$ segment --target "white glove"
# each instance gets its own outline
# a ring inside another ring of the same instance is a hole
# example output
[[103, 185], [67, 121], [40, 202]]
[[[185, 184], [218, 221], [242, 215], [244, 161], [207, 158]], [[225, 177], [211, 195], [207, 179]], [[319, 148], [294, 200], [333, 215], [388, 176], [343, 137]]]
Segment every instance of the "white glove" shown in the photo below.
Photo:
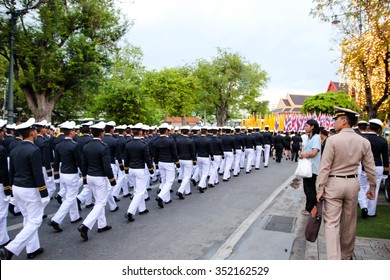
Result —
[[6, 196], [4, 199], [5, 202], [10, 202], [11, 200], [11, 196]]
[[60, 179], [55, 179], [54, 182], [56, 184], [60, 184]]
[[12, 195], [10, 198], [10, 203], [16, 202], [15, 201], [15, 199]]
[[385, 182], [388, 178], [388, 175], [383, 175], [382, 180], [384, 184]]
[[49, 196], [41, 198], [41, 201], [44, 207], [50, 202], [50, 197]]
[[84, 184], [83, 187], [87, 189], [89, 189], [90, 188], [88, 184]]

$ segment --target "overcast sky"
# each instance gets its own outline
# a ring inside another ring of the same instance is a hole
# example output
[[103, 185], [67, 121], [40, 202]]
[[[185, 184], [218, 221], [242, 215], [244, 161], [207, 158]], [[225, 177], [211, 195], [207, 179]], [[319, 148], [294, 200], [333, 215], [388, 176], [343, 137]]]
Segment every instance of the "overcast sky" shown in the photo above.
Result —
[[238, 53], [251, 63], [258, 63], [268, 74], [271, 79], [263, 95], [262, 100], [270, 100], [271, 105], [276, 105], [281, 97], [285, 97], [287, 93], [302, 94], [315, 94], [325, 92], [330, 81], [339, 81], [336, 73], [338, 66], [336, 51], [330, 51], [331, 48], [337, 48], [333, 39], [337, 34], [337, 29], [330, 24], [321, 22], [317, 19], [312, 18], [309, 13], [313, 5], [311, 0], [122, 0], [122, 10], [129, 18], [134, 20], [134, 25], [126, 36], [126, 41], [141, 48], [144, 54], [143, 64], [149, 69], [161, 69], [165, 67], [172, 67], [181, 66], [187, 63], [192, 63], [197, 59], [201, 58], [209, 60], [217, 55], [217, 47], [226, 48]]

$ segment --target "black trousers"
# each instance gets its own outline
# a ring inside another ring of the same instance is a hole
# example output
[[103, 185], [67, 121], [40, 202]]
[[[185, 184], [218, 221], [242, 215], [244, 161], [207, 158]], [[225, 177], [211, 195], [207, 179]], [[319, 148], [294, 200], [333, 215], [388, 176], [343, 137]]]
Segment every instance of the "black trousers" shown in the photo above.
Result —
[[312, 212], [311, 211], [316, 204], [317, 201], [316, 196], [316, 181], [317, 175], [313, 173], [311, 178], [303, 178], [303, 184], [304, 192], [306, 196], [306, 204], [305, 208], [308, 212]]
[[294, 160], [294, 157], [296, 162], [298, 159], [299, 148], [295, 148], [293, 147], [292, 149], [291, 160]]

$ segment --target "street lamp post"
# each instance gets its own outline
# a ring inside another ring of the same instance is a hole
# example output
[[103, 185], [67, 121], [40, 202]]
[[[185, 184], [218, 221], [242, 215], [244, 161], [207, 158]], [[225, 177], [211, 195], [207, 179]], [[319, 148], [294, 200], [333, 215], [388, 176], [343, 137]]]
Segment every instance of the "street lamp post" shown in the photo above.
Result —
[[21, 16], [27, 14], [30, 9], [36, 8], [43, 3], [47, 3], [48, 0], [25, 0], [21, 1], [23, 8], [17, 10], [17, 6], [16, 0], [3, 0], [4, 6], [8, 9], [7, 14], [11, 14], [10, 23], [10, 48], [9, 71], [8, 98], [7, 109], [7, 120], [9, 124], [14, 123], [14, 88], [14, 45], [16, 30], [15, 28], [17, 19]]

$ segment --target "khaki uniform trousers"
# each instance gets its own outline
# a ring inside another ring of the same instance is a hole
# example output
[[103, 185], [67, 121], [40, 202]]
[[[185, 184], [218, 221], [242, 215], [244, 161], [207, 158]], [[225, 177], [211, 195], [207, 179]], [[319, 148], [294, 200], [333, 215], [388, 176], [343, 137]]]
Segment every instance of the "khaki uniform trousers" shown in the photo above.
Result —
[[352, 258], [355, 242], [356, 225], [357, 217], [357, 208], [358, 194], [360, 187], [359, 182], [357, 178], [345, 178], [329, 177], [323, 198], [325, 198], [323, 212], [325, 230], [325, 234], [327, 254], [327, 258], [331, 260], [350, 259]]

